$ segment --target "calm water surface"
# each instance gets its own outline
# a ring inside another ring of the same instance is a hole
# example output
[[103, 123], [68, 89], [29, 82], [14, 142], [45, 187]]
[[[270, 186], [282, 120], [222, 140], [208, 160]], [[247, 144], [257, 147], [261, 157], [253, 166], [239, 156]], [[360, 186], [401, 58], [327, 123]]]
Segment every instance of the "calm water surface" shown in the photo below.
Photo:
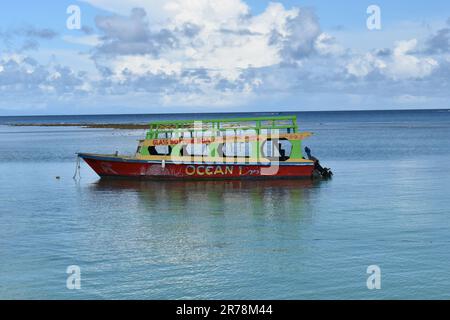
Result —
[[[75, 167], [75, 153], [79, 151], [133, 153], [144, 131], [136, 131], [58, 127], [8, 127], [5, 123], [24, 122], [145, 122], [154, 119], [186, 118], [192, 116], [136, 116], [0, 118], [0, 298], [101, 299], [322, 299], [450, 298], [450, 111], [434, 111], [313, 113], [298, 114], [301, 128], [316, 133], [307, 143], [324, 164], [333, 168], [335, 176], [331, 181], [166, 182], [101, 181], [86, 165], [82, 166], [81, 181], [72, 180]], [[79, 265], [82, 273], [81, 290], [71, 291], [66, 288], [66, 268], [70, 265]], [[374, 264], [380, 266], [382, 273], [382, 289], [370, 291], [366, 288], [367, 267]]]

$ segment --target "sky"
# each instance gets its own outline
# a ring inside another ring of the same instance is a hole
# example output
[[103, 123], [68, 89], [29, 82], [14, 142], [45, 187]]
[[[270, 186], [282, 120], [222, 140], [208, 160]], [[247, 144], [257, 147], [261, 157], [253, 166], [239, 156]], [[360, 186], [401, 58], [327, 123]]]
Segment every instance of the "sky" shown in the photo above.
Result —
[[[16, 0], [2, 3], [0, 10], [0, 116], [16, 115], [146, 113], [294, 111], [450, 108], [450, 2], [434, 0], [413, 2], [404, 0], [390, 1], [343, 0], [339, 1], [193, 0], [88, 0], [32, 1]], [[373, 5], [380, 9], [378, 17], [368, 8]]]

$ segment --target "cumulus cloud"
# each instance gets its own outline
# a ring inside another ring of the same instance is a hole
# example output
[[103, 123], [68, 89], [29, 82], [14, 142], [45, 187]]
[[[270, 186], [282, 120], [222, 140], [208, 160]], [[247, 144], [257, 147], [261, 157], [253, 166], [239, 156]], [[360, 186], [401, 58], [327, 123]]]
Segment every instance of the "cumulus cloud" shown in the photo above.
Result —
[[[164, 11], [166, 19], [164, 23], [154, 21], [151, 14], [147, 14], [148, 3], [138, 2], [133, 5], [142, 5], [142, 8], [131, 8], [131, 13], [127, 15], [114, 14], [106, 16], [97, 17], [96, 24], [102, 35], [93, 58], [102, 73], [110, 77], [111, 84], [129, 82], [135, 83], [144, 77], [169, 77], [176, 80], [180, 85], [171, 88], [177, 90], [208, 94], [216, 89], [216, 95], [223, 90], [248, 96], [252, 91], [258, 88], [263, 80], [247, 70], [273, 67], [285, 63], [297, 63], [304, 58], [316, 54], [334, 54], [340, 50], [333, 37], [322, 33], [316, 16], [312, 11], [297, 8], [289, 9], [278, 3], [271, 3], [260, 15], [252, 15], [247, 5], [241, 0], [224, 1], [214, 0], [179, 1], [174, 0], [161, 4], [156, 2], [157, 11]], [[109, 11], [125, 10], [114, 1], [110, 5]], [[101, 1], [88, 1], [92, 4], [106, 8], [107, 4]], [[165, 95], [164, 101], [174, 101]]]
[[362, 56], [357, 56], [347, 64], [347, 71], [349, 74], [360, 78], [365, 77], [372, 73], [377, 72], [393, 80], [418, 79], [429, 76], [439, 65], [435, 59], [425, 56], [415, 56], [412, 52], [417, 48], [417, 39], [402, 41], [397, 42], [392, 53], [384, 51], [383, 53], [377, 52], [376, 54], [368, 53]]
[[322, 33], [315, 39], [314, 46], [315, 50], [320, 54], [322, 55], [337, 56], [344, 54], [346, 50], [343, 46], [339, 44], [335, 37], [332, 36], [326, 33]]
[[93, 47], [100, 45], [101, 41], [99, 37], [100, 36], [95, 35], [75, 36], [69, 35], [65, 35], [61, 38], [65, 41], [69, 43], [82, 45], [86, 46]]
[[365, 77], [371, 73], [375, 70], [381, 70], [386, 68], [386, 64], [380, 59], [371, 53], [367, 53], [363, 55], [354, 57], [347, 65], [346, 68], [349, 74], [359, 78]]
[[26, 37], [31, 38], [50, 39], [54, 39], [58, 34], [54, 31], [48, 28], [40, 28], [30, 27], [27, 27], [16, 30], [16, 34], [23, 35]]
[[[424, 103], [424, 99], [410, 98], [417, 96], [424, 97], [439, 87], [442, 92], [450, 73], [450, 60], [445, 55], [449, 50], [449, 28], [445, 27], [433, 34], [428, 41], [398, 39], [397, 43], [365, 52], [354, 52], [351, 48], [342, 46], [334, 29], [323, 31], [314, 10], [302, 8], [287, 8], [279, 3], [269, 3], [261, 13], [253, 14], [244, 0], [132, 0], [128, 1], [110, 0], [83, 0], [104, 11], [95, 18], [95, 28], [85, 27], [75, 36], [69, 33], [61, 38], [67, 42], [82, 45], [96, 67], [95, 75], [76, 72], [70, 67], [56, 64], [42, 65], [23, 53], [38, 48], [41, 41], [54, 39], [58, 34], [48, 29], [22, 28], [13, 32], [1, 32], [0, 37], [6, 44], [14, 39], [10, 52], [19, 54], [0, 57], [0, 90], [3, 94], [24, 90], [28, 95], [67, 96], [87, 96], [96, 101], [115, 101], [130, 105], [151, 102], [157, 105], [174, 106], [200, 105], [221, 107], [271, 101], [275, 103], [299, 97], [331, 97], [339, 95], [354, 104], [368, 100], [362, 97], [375, 94], [391, 97], [393, 102], [403, 104]], [[421, 81], [420, 91], [412, 84]]]
[[105, 35], [101, 38], [102, 42], [98, 48], [100, 53], [112, 55], [147, 54], [158, 55], [159, 51], [165, 46], [176, 47], [176, 38], [172, 36], [171, 32], [165, 29], [157, 32], [150, 31], [145, 10], [141, 8], [133, 8], [129, 17], [125, 17], [116, 15], [112, 16], [97, 16], [96, 21], [97, 28]]
[[53, 95], [60, 96], [68, 94], [74, 96], [83, 92], [84, 80], [84, 73], [76, 73], [69, 67], [57, 64], [45, 65], [40, 64], [34, 59], [28, 56], [20, 54], [12, 54], [0, 57], [0, 91], [4, 99], [8, 98], [17, 99], [17, 93], [22, 99], [26, 97], [41, 98], [47, 95]]
[[282, 54], [285, 61], [288, 62], [296, 61], [308, 56], [315, 52], [315, 42], [325, 44], [319, 38], [321, 32], [318, 20], [314, 13], [308, 10], [295, 10], [297, 12], [286, 15], [285, 20], [286, 18], [285, 26], [283, 26], [284, 32], [275, 31], [273, 35], [274, 40], [272, 40], [274, 43], [281, 42], [282, 48]]
[[172, 26], [186, 24], [184, 23], [202, 24], [207, 28], [211, 25], [214, 29], [217, 24], [228, 26], [235, 22], [237, 16], [245, 16], [249, 14], [250, 10], [247, 4], [241, 0], [230, 0], [226, 1], [218, 0], [195, 0], [191, 1], [179, 0], [131, 0], [127, 1], [117, 0], [81, 0], [94, 6], [119, 15], [126, 15], [135, 8], [142, 8], [148, 15], [154, 26], [172, 24]]
[[434, 54], [445, 53], [450, 53], [450, 17], [447, 21], [447, 26], [437, 31], [427, 42], [427, 47], [428, 45], [427, 52], [430, 53]]
[[15, 52], [18, 51], [22, 52], [25, 51], [38, 49], [40, 40], [51, 40], [57, 37], [58, 33], [48, 28], [39, 28], [31, 26], [22, 26], [22, 27], [4, 30], [0, 30], [0, 39], [2, 42], [3, 51]]
[[279, 3], [271, 3], [259, 14], [253, 15], [247, 4], [241, 0], [150, 1], [136, 0], [129, 2], [94, 0], [84, 0], [114, 14], [97, 17], [97, 26], [102, 35], [94, 56], [96, 64], [108, 81], [104, 81], [102, 87], [117, 93], [124, 92], [124, 86], [131, 90], [161, 92], [161, 101], [167, 104], [192, 103], [196, 98], [200, 103], [216, 101], [220, 106], [225, 104], [223, 99], [243, 101], [270, 93], [280, 96], [294, 92], [346, 92], [350, 96], [367, 92], [366, 81], [382, 83], [401, 92], [392, 92], [397, 96], [405, 90], [405, 96], [410, 94], [405, 88], [394, 83], [428, 78], [439, 70], [440, 61], [421, 52], [416, 39], [399, 41], [391, 48], [383, 48], [364, 53], [355, 53], [349, 48], [344, 48], [334, 35], [321, 29], [318, 18], [312, 10], [301, 8], [287, 8]]
[[428, 57], [417, 57], [410, 53], [417, 47], [417, 39], [412, 39], [408, 41], [399, 41], [396, 46], [393, 53], [392, 60], [388, 62], [388, 68], [386, 68], [386, 74], [394, 79], [424, 78], [430, 75], [438, 66], [438, 62], [432, 58]]

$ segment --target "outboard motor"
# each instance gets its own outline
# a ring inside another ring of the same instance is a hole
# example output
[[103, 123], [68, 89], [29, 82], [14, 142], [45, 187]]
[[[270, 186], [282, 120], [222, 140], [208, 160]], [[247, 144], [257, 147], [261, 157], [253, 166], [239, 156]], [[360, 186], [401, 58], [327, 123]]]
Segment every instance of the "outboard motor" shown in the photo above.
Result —
[[314, 161], [314, 174], [312, 175], [317, 176], [326, 179], [331, 178], [333, 175], [333, 173], [330, 168], [321, 167], [319, 159], [311, 155], [311, 151], [310, 148], [306, 147], [305, 146], [305, 151], [308, 157], [308, 159]]

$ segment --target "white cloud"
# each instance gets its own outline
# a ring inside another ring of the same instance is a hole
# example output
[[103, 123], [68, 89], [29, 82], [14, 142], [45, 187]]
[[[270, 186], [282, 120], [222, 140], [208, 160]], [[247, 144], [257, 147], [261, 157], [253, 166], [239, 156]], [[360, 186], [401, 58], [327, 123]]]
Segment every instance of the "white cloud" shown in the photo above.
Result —
[[239, 19], [243, 18], [249, 14], [249, 8], [245, 3], [240, 0], [229, 0], [225, 1], [221, 0], [192, 0], [188, 1], [184, 0], [172, 0], [166, 2], [163, 8], [170, 18], [170, 23], [174, 26], [179, 26], [186, 23], [190, 23], [198, 25], [202, 25], [205, 29], [209, 29], [213, 30], [222, 25], [229, 27], [238, 27]]
[[62, 37], [63, 40], [69, 43], [75, 44], [79, 44], [93, 47], [99, 45], [101, 42], [98, 35], [77, 36], [76, 36], [66, 35]]
[[286, 22], [290, 19], [292, 19], [299, 15], [299, 8], [294, 8], [290, 10], [286, 10], [282, 4], [278, 3], [270, 3], [264, 12], [259, 15], [253, 17], [249, 28], [252, 32], [265, 34], [271, 30], [275, 31], [282, 36], [286, 37], [290, 35], [290, 32], [287, 27]]
[[17, 100], [17, 97], [23, 98], [33, 96], [33, 98], [37, 98], [46, 93], [52, 91], [59, 95], [73, 95], [83, 87], [83, 74], [75, 72], [71, 68], [57, 64], [41, 65], [34, 59], [25, 55], [13, 54], [11, 55], [4, 55], [0, 57], [0, 64], [2, 67], [2, 72], [0, 72], [0, 91], [4, 100], [12, 99]]
[[[361, 80], [373, 74], [378, 81], [390, 81], [422, 79], [430, 75], [438, 66], [437, 60], [416, 53], [417, 40], [398, 41], [392, 49], [383, 54], [374, 50], [358, 54], [342, 46], [332, 34], [322, 31], [314, 13], [306, 9], [298, 8], [287, 9], [281, 3], [270, 3], [264, 11], [257, 15], [252, 15], [248, 6], [243, 0], [222, 1], [218, 0], [170, 0], [165, 2], [155, 1], [135, 1], [126, 4], [111, 2], [109, 10], [127, 17], [134, 7], [142, 7], [147, 11], [148, 19], [140, 22], [130, 15], [131, 22], [140, 27], [132, 34], [145, 34], [143, 43], [135, 42], [136, 37], [127, 45], [127, 34], [120, 34], [119, 42], [125, 43], [125, 47], [149, 51], [144, 54], [125, 54], [120, 50], [104, 59], [97, 57], [97, 64], [107, 66], [112, 73], [110, 79], [121, 82], [134, 81], [140, 84], [153, 80], [143, 78], [151, 76], [169, 78], [179, 84], [165, 85], [161, 100], [166, 104], [198, 104], [225, 105], [239, 97], [239, 101], [255, 99], [255, 94], [271, 91], [280, 95], [297, 90], [312, 90], [302, 88], [313, 88], [332, 91], [336, 88], [347, 87], [345, 72]], [[106, 34], [115, 34], [114, 18], [106, 23], [113, 31], [103, 30]], [[93, 4], [107, 8], [105, 1], [87, 0]], [[153, 12], [160, 12], [163, 19], [156, 19]], [[362, 93], [350, 92], [346, 95], [362, 96]], [[160, 44], [144, 48], [155, 40]], [[210, 97], [220, 97], [220, 103], [214, 103], [215, 99]], [[107, 52], [114, 52], [114, 47], [109, 46]], [[189, 35], [183, 34], [188, 26]], [[118, 21], [123, 24], [128, 17]], [[118, 39], [111, 38], [109, 44]], [[139, 28], [146, 28], [150, 33]], [[289, 66], [278, 69], [281, 65]]]
[[117, 79], [115, 79], [120, 81], [125, 79], [127, 74], [131, 74], [137, 76], [144, 76], [147, 74], [158, 75], [165, 74], [163, 75], [175, 76], [181, 74], [181, 63], [177, 62], [173, 64], [165, 59], [154, 59], [146, 55], [132, 55], [130, 56], [120, 56], [115, 59], [113, 65], [111, 66]]
[[404, 41], [398, 41], [393, 49], [393, 53], [385, 56], [377, 56], [372, 53], [368, 53], [355, 57], [347, 64], [346, 68], [348, 73], [360, 78], [365, 77], [371, 73], [377, 71], [393, 80], [419, 79], [429, 76], [439, 65], [435, 59], [425, 56], [416, 56], [413, 52], [417, 46], [417, 40], [415, 39]]
[[315, 47], [318, 52], [323, 55], [331, 55], [333, 56], [338, 55], [342, 55], [345, 51], [345, 50], [340, 44], [336, 42], [336, 39], [332, 36], [326, 33], [321, 33], [317, 38], [315, 41]]
[[[40, 101], [47, 101], [51, 98], [72, 105], [70, 97], [82, 101], [86, 105], [100, 103], [122, 107], [146, 106], [150, 103], [166, 106], [207, 106], [230, 109], [235, 106], [271, 104], [272, 106], [287, 105], [296, 106], [310, 104], [311, 109], [320, 104], [326, 108], [342, 103], [353, 108], [375, 101], [373, 97], [382, 97], [382, 103], [405, 106], [431, 103], [430, 96], [439, 94], [444, 102], [450, 68], [450, 59], [442, 53], [446, 47], [447, 33], [440, 32], [434, 38], [435, 50], [425, 50], [427, 43], [416, 30], [393, 32], [389, 35], [384, 31], [370, 34], [370, 40], [365, 41], [369, 33], [359, 34], [357, 38], [347, 38], [347, 45], [341, 45], [347, 31], [323, 31], [313, 11], [301, 8], [287, 8], [279, 3], [270, 3], [261, 13], [254, 15], [244, 0], [83, 0], [106, 11], [95, 18], [97, 28], [78, 36], [66, 35], [61, 39], [69, 43], [80, 45], [79, 50], [36, 47], [32, 54], [34, 63], [24, 51], [0, 58], [0, 90], [5, 101], [14, 101], [20, 96], [23, 101], [33, 100], [33, 105]], [[40, 40], [56, 36], [44, 29], [28, 29], [27, 34], [38, 35]], [[420, 80], [420, 96], [416, 96], [417, 80]]]
[[188, 0], [129, 0], [125, 1], [121, 0], [81, 0], [101, 9], [122, 15], [127, 15], [134, 8], [143, 8], [147, 13], [155, 28], [159, 24], [166, 24], [168, 19], [174, 25], [178, 25], [187, 22], [207, 25], [228, 24], [236, 20], [236, 17], [248, 14], [249, 8], [242, 0]]
[[98, 8], [111, 12], [122, 15], [127, 14], [134, 8], [141, 8], [145, 9], [148, 14], [154, 19], [160, 19], [166, 17], [164, 6], [167, 1], [163, 0], [104, 0], [80, 0], [90, 4]]
[[[180, 76], [184, 71], [203, 70], [208, 75], [201, 80], [197, 77], [181, 77], [177, 80], [187, 86], [194, 85], [200, 90], [211, 90], [223, 80], [236, 83], [235, 89], [248, 92], [256, 85], [254, 79], [242, 79], [245, 70], [263, 68], [275, 66], [287, 59], [292, 62], [315, 50], [315, 43], [322, 52], [333, 53], [339, 49], [331, 41], [331, 36], [324, 36], [316, 43], [320, 30], [316, 17], [309, 11], [296, 8], [287, 10], [281, 3], [270, 3], [264, 12], [258, 15], [251, 15], [248, 5], [240, 0], [195, 0], [189, 1], [173, 0], [163, 3], [150, 1], [157, 11], [164, 11], [167, 20], [155, 22], [150, 15], [148, 20], [144, 11], [138, 11], [133, 7], [140, 6], [149, 11], [149, 3], [136, 1], [131, 4], [123, 5], [112, 1], [109, 8], [105, 1], [87, 0], [92, 4], [116, 12], [121, 12], [122, 17], [97, 17], [97, 24], [107, 37], [101, 45], [96, 60], [99, 65], [106, 67], [113, 73], [111, 80], [124, 81], [126, 77], [138, 77], [146, 74]], [[133, 32], [122, 32], [125, 24], [129, 24]], [[186, 36], [186, 27], [189, 32]], [[258, 82], [265, 81], [259, 78]]]
[[365, 77], [369, 74], [375, 70], [382, 70], [386, 68], [386, 63], [380, 59], [376, 57], [371, 53], [367, 53], [364, 55], [355, 57], [347, 64], [346, 68], [348, 73], [359, 78]]
[[393, 55], [388, 64], [388, 68], [386, 68], [386, 74], [395, 80], [402, 79], [419, 78], [423, 78], [430, 75], [433, 71], [438, 66], [438, 62], [432, 58], [428, 57], [424, 57], [420, 58], [415, 56], [411, 53], [417, 46], [417, 39], [412, 39], [407, 41], [398, 41], [394, 50]]
[[394, 97], [394, 101], [400, 104], [412, 105], [423, 104], [427, 102], [428, 100], [429, 99], [425, 96], [419, 96], [415, 95], [405, 94], [406, 95], [402, 95]]

